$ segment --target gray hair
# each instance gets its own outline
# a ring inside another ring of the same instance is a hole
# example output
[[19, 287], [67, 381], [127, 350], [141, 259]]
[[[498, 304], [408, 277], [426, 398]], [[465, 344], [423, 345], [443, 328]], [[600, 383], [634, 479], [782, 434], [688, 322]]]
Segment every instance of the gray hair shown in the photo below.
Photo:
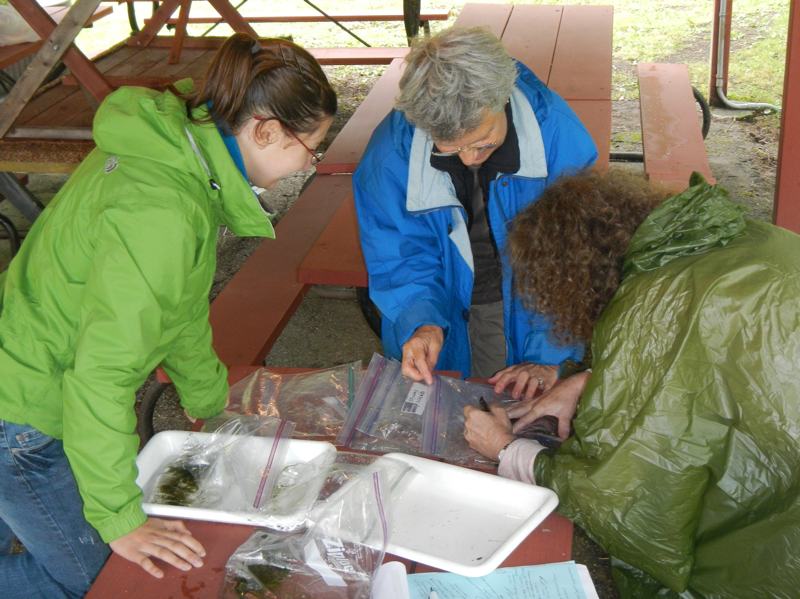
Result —
[[416, 44], [406, 57], [407, 66], [399, 82], [400, 92], [395, 105], [412, 124], [429, 132], [435, 140], [452, 140], [477, 127], [485, 116], [485, 111], [499, 112], [510, 97], [517, 74], [515, 63], [505, 50], [500, 40], [485, 28], [450, 28]]

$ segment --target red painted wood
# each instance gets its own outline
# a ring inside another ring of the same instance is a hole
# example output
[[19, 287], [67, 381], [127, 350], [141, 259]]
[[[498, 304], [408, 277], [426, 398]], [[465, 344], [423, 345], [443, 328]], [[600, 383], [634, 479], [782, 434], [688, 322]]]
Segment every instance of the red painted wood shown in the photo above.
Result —
[[502, 37], [512, 9], [512, 5], [494, 4], [470, 3], [464, 5], [453, 26], [463, 27], [465, 28], [478, 26], [487, 28], [498, 37]]
[[325, 158], [317, 167], [318, 174], [329, 174], [352, 173], [360, 159], [374, 129], [388, 113], [398, 92], [398, 83], [404, 67], [404, 60], [395, 58], [390, 64], [331, 144], [325, 154]]
[[592, 137], [598, 151], [597, 167], [604, 170], [608, 167], [610, 148], [611, 124], [611, 100], [568, 100], [567, 102], [577, 115]]
[[9, 66], [26, 57], [36, 53], [42, 45], [42, 41], [36, 42], [27, 42], [5, 46], [0, 46], [0, 70]]
[[[248, 23], [279, 23], [312, 22], [330, 22], [328, 18], [318, 13], [312, 14], [273, 14], [261, 16], [242, 15]], [[404, 14], [388, 11], [372, 11], [355, 14], [351, 13], [338, 13], [325, 12], [339, 22], [357, 22], [378, 21], [395, 22], [404, 20]], [[420, 13], [420, 21], [448, 20], [450, 13], [449, 9], [432, 9]], [[191, 17], [188, 23], [197, 24], [211, 24], [221, 22], [221, 18], [212, 16]], [[171, 24], [177, 23], [177, 19], [171, 19], [167, 22]], [[146, 19], [145, 24], [150, 20]]]
[[607, 6], [565, 6], [559, 32], [548, 85], [565, 99], [588, 100], [611, 100], [613, 7]]
[[639, 80], [642, 138], [645, 172], [649, 179], [657, 181], [676, 189], [685, 188], [693, 171], [701, 172], [709, 181], [714, 181], [708, 161], [702, 136], [699, 118], [692, 93], [686, 65], [649, 63], [640, 63], [637, 68]]
[[157, 11], [153, 15], [149, 21], [141, 31], [135, 35], [131, 37], [128, 43], [135, 46], [144, 47], [149, 45], [179, 6], [181, 0], [164, 0]]
[[[180, 597], [217, 597], [224, 580], [226, 563], [230, 555], [251, 535], [255, 527], [185, 520], [187, 527], [207, 551], [203, 567], [184, 572], [160, 562], [165, 574], [164, 579], [156, 579], [146, 573], [138, 566], [114, 554], [109, 558], [87, 595], [86, 599], [106, 599], [110, 597], [161, 599]], [[570, 521], [556, 514], [551, 514], [503, 563], [501, 567], [542, 564], [569, 560], [571, 556], [573, 526]], [[409, 570], [417, 573], [435, 571], [427, 566], [387, 554], [387, 561], [401, 561]]]
[[[93, 98], [99, 102], [112, 90], [111, 86], [106, 82], [93, 63], [75, 46], [71, 45], [69, 49], [63, 54], [62, 61], [74, 74]], [[47, 39], [55, 29], [56, 24], [45, 9], [35, 2], [16, 0], [9, 0], [16, 10], [42, 39]], [[108, 11], [104, 9], [104, 15]]]
[[173, 45], [169, 55], [168, 63], [174, 64], [179, 62], [187, 32], [186, 30], [191, 6], [191, 0], [181, 0], [179, 16], [176, 22], [176, 26]]
[[214, 346], [221, 360], [226, 364], [253, 364], [260, 363], [294, 311], [306, 289], [306, 285], [297, 281], [297, 270], [302, 260], [350, 191], [351, 177], [343, 176], [317, 176], [276, 227], [276, 240], [264, 240], [212, 303], [210, 317], [214, 338]]
[[228, 0], [206, 0], [220, 15], [225, 22], [236, 32], [245, 33], [257, 38], [258, 34], [252, 27], [232, 5]]
[[800, 234], [800, 158], [800, 9], [797, 2], [791, 2], [790, 14], [782, 112], [774, 208], [774, 223]]
[[309, 284], [367, 287], [368, 277], [359, 239], [358, 227], [353, 198], [350, 194], [339, 208], [298, 269], [298, 277], [300, 281]]
[[[390, 64], [395, 58], [404, 58], [408, 51], [408, 47], [359, 47], [341, 48], [306, 48], [322, 65], [369, 65]], [[215, 49], [220, 47], [226, 38], [218, 37], [187, 37], [183, 43], [183, 48], [204, 49]], [[157, 36], [148, 44], [148, 48], [173, 48], [174, 37], [167, 36]]]
[[510, 55], [524, 64], [529, 68], [547, 85], [548, 83], [563, 11], [563, 7], [557, 6], [527, 5], [515, 5], [502, 37], [503, 43]]
[[158, 564], [165, 572], [164, 579], [157, 579], [147, 574], [138, 566], [114, 554], [108, 560], [86, 596], [87, 599], [129, 598], [138, 599], [145, 597], [150, 599], [218, 597], [220, 588], [224, 579], [225, 565], [229, 557], [250, 535], [255, 529], [254, 527], [185, 520], [183, 521], [197, 540], [203, 545], [207, 552], [203, 568], [193, 568], [186, 573], [162, 562]]

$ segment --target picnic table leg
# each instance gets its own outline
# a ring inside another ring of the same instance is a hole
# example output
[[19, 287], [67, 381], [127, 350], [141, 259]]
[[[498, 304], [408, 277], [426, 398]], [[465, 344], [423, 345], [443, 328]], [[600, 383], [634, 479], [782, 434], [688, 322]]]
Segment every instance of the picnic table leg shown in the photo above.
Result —
[[179, 5], [182, 0], [164, 0], [159, 9], [155, 12], [142, 30], [128, 41], [129, 45], [144, 47], [148, 46], [158, 33], [163, 26], [165, 25]]
[[28, 221], [33, 222], [45, 207], [21, 184], [13, 173], [5, 172], [0, 172], [0, 192]]
[[229, 0], [207, 0], [217, 11], [224, 20], [231, 26], [234, 31], [248, 34], [256, 38], [260, 37], [251, 26], [230, 3]]
[[179, 62], [185, 37], [191, 4], [191, 0], [181, 0], [180, 12], [176, 26], [173, 45], [169, 55], [168, 64], [175, 64]]

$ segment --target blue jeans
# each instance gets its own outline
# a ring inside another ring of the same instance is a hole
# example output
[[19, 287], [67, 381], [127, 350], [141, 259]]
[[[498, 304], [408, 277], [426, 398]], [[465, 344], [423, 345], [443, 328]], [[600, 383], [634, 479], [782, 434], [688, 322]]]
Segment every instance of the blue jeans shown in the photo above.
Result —
[[[83, 504], [61, 442], [31, 427], [0, 420], [0, 597], [7, 599], [46, 597], [83, 597], [109, 555], [109, 549], [82, 514]], [[14, 536], [26, 547], [22, 553], [9, 554]]]

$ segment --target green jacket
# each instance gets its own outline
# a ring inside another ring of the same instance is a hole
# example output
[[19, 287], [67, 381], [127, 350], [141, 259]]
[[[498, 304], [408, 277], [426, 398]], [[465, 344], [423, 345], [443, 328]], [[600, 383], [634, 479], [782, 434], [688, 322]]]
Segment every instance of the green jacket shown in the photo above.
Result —
[[593, 373], [582, 397], [574, 424], [575, 436], [555, 454], [536, 459], [536, 480], [558, 492], [563, 512], [587, 530], [616, 560], [615, 576], [624, 597], [690, 597], [797, 597], [800, 581], [800, 236], [765, 223], [746, 221], [723, 190], [701, 183], [662, 204], [638, 229], [625, 259], [623, 283], [602, 315], [592, 338]]
[[[188, 121], [185, 104], [171, 93], [139, 88], [123, 88], [110, 95], [99, 108], [93, 125], [96, 148], [81, 164], [33, 226], [20, 251], [0, 280], [0, 418], [29, 425], [62, 440], [84, 502], [84, 514], [106, 542], [126, 534], [145, 522], [135, 463], [139, 440], [136, 434], [135, 392], [157, 365], [162, 364], [179, 391], [183, 405], [193, 417], [209, 417], [222, 409], [227, 395], [226, 370], [212, 350], [208, 295], [213, 280], [218, 229], [223, 224], [238, 235], [274, 237], [272, 226], [247, 181], [239, 172], [213, 123], [196, 124]], [[182, 92], [192, 83], [181, 83]]]

